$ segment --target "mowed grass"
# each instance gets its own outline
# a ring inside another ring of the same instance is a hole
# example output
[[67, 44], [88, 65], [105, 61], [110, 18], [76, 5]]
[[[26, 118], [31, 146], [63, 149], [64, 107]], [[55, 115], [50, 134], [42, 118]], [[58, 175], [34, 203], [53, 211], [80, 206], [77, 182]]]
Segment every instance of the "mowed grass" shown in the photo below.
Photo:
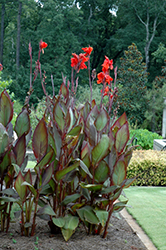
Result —
[[127, 204], [133, 207], [131, 208], [127, 208], [128, 211], [136, 220], [141, 227], [149, 237], [158, 250], [166, 250], [166, 187], [144, 187], [132, 186], [127, 189], [124, 190], [126, 195], [129, 200]]
[[36, 161], [28, 161], [28, 163], [26, 167], [27, 168], [34, 168], [35, 164], [36, 166]]

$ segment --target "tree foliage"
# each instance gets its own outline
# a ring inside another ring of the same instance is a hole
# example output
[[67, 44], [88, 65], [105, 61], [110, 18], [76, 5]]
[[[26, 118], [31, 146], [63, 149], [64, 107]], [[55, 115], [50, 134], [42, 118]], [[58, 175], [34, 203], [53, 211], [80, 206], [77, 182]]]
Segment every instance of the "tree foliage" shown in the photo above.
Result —
[[[10, 87], [10, 91], [15, 93], [15, 97], [22, 101], [28, 90], [29, 81], [30, 61], [27, 48], [30, 41], [33, 48], [33, 68], [34, 70], [38, 54], [38, 44], [41, 39], [49, 44], [45, 53], [45, 57], [41, 59], [42, 66], [46, 71], [47, 92], [51, 94], [52, 83], [51, 76], [52, 74], [56, 94], [62, 82], [62, 72], [65, 76], [70, 74], [70, 61], [72, 52], [79, 52], [81, 47], [91, 45], [94, 49], [91, 58], [91, 70], [96, 69], [98, 73], [101, 65], [106, 54], [110, 56], [114, 61], [114, 65], [120, 66], [124, 51], [131, 43], [135, 43], [142, 55], [142, 62], [146, 62], [146, 69], [148, 73], [148, 80], [146, 83], [147, 89], [152, 89], [152, 83], [157, 75], [160, 75], [161, 67], [165, 58], [164, 48], [166, 44], [166, 34], [165, 30], [166, 20], [166, 0], [157, 1], [153, 0], [123, 0], [119, 1], [115, 0], [67, 0], [63, 1], [57, 0], [43, 0], [37, 2], [33, 0], [18, 0], [14, 1], [10, 0], [0, 0], [1, 37], [0, 42], [0, 62], [3, 63], [3, 76], [5, 80], [12, 79], [12, 83]], [[42, 99], [43, 95], [40, 86], [40, 79], [36, 80], [34, 88], [36, 94], [32, 94], [31, 104], [37, 105], [38, 99]], [[79, 72], [79, 82], [82, 87], [86, 89], [88, 79], [88, 75], [84, 72]], [[137, 110], [139, 106], [139, 100], [135, 99], [135, 109]], [[162, 59], [160, 62], [156, 53], [162, 53]], [[164, 47], [159, 47], [160, 41]], [[141, 83], [142, 78], [138, 79]]]
[[121, 65], [118, 71], [118, 75], [119, 93], [118, 98], [120, 106], [120, 114], [124, 112], [124, 109], [127, 115], [129, 120], [133, 123], [141, 124], [145, 118], [144, 115], [146, 108], [147, 105], [145, 97], [147, 81], [147, 74], [146, 70], [145, 63], [143, 63], [143, 58], [141, 52], [138, 51], [137, 47], [133, 42], [132, 45], [128, 47], [128, 50], [124, 52], [124, 57], [120, 58]]

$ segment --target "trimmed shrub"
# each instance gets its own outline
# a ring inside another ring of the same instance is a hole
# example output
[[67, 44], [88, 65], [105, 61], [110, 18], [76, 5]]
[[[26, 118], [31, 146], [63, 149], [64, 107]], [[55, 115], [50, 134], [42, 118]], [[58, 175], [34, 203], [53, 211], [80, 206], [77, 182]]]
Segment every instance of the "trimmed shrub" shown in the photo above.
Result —
[[127, 177], [130, 178], [137, 176], [136, 180], [134, 181], [133, 185], [144, 186], [166, 186], [166, 152], [164, 151], [144, 150], [135, 150], [131, 159], [129, 166], [128, 165]]
[[137, 138], [137, 144], [141, 146], [142, 149], [147, 149], [145, 150], [152, 149], [153, 149], [153, 143], [154, 139], [162, 139], [162, 136], [158, 135], [157, 133], [151, 132], [146, 129], [137, 129], [135, 130], [130, 130], [130, 137], [131, 139], [134, 135], [134, 137]]

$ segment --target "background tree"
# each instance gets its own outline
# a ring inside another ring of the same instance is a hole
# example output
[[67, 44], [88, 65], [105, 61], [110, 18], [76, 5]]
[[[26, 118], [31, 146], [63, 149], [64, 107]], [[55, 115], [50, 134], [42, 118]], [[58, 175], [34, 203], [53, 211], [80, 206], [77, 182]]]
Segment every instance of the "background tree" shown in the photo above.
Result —
[[[159, 65], [161, 66], [161, 74], [160, 76], [156, 76], [155, 79], [152, 84], [152, 89], [147, 91], [146, 97], [148, 101], [148, 104], [147, 109], [145, 115], [146, 119], [144, 122], [144, 127], [148, 128], [149, 130], [161, 133], [162, 127], [162, 119], [164, 104], [164, 98], [166, 98], [166, 59], [165, 61], [166, 55], [166, 50], [165, 46], [161, 43], [160, 43], [157, 50], [152, 54], [154, 58], [155, 65]], [[162, 67], [161, 65], [165, 64]]]
[[4, 37], [4, 26], [5, 12], [5, 5], [6, 4], [2, 3], [1, 10], [1, 35], [0, 50], [0, 63], [4, 64], [3, 63], [3, 51]]
[[75, 4], [79, 4], [80, 12], [81, 10], [82, 22], [79, 28], [79, 41], [81, 41], [82, 46], [87, 46], [89, 43], [94, 49], [92, 56], [92, 69], [94, 68], [100, 70], [104, 59], [104, 55], [110, 55], [111, 58], [115, 59], [118, 54], [115, 50], [110, 39], [115, 33], [118, 28], [116, 20], [117, 20], [116, 16], [112, 14], [111, 10], [115, 8], [115, 3], [118, 1], [112, 0], [101, 0], [103, 1], [97, 0], [83, 0], [79, 1], [75, 1]]
[[148, 70], [149, 62], [149, 52], [151, 44], [154, 38], [159, 24], [161, 19], [162, 18], [166, 15], [166, 11], [165, 7], [166, 3], [166, 0], [154, 1], [150, 0], [136, 0], [138, 1], [132, 0], [131, 3], [140, 22], [144, 25], [146, 32], [145, 31], [146, 36], [146, 40], [144, 49], [145, 51], [145, 59], [146, 67]]
[[164, 0], [159, 1], [151, 0], [122, 0], [117, 3], [118, 7], [117, 16], [117, 21], [119, 26], [115, 33], [115, 34], [112, 38], [112, 43], [114, 47], [115, 45], [116, 50], [122, 51], [133, 42], [137, 45], [139, 50], [143, 54], [144, 60], [146, 64], [147, 70], [150, 73], [148, 77], [148, 88], [152, 88], [152, 82], [156, 75], [160, 74], [160, 68], [156, 68], [151, 62], [152, 57], [151, 54], [155, 51], [158, 46], [159, 42], [165, 43], [166, 35], [164, 29], [165, 25], [166, 5], [166, 1]]
[[145, 97], [147, 81], [147, 75], [146, 70], [145, 63], [143, 63], [143, 59], [142, 55], [140, 51], [138, 51], [137, 47], [133, 42], [132, 45], [128, 47], [128, 50], [124, 52], [124, 57], [119, 59], [121, 63], [119, 70], [118, 71], [118, 86], [119, 88], [118, 99], [120, 106], [119, 114], [126, 112], [127, 116], [131, 123], [141, 125], [145, 118], [144, 114], [145, 114], [147, 103]]
[[20, 53], [20, 43], [21, 27], [21, 19], [22, 5], [22, 1], [18, 1], [18, 8], [17, 23], [17, 36], [16, 51], [16, 62], [17, 70], [19, 69]]

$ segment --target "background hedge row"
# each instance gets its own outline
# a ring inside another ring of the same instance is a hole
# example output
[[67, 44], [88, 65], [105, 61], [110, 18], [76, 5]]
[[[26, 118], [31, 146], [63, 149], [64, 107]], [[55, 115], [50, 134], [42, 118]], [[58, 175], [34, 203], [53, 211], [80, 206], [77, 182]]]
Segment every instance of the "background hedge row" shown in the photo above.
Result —
[[133, 185], [144, 186], [166, 186], [166, 151], [143, 150], [135, 150], [131, 159], [128, 169], [127, 177], [130, 178], [136, 176], [137, 176], [136, 180], [133, 184]]

